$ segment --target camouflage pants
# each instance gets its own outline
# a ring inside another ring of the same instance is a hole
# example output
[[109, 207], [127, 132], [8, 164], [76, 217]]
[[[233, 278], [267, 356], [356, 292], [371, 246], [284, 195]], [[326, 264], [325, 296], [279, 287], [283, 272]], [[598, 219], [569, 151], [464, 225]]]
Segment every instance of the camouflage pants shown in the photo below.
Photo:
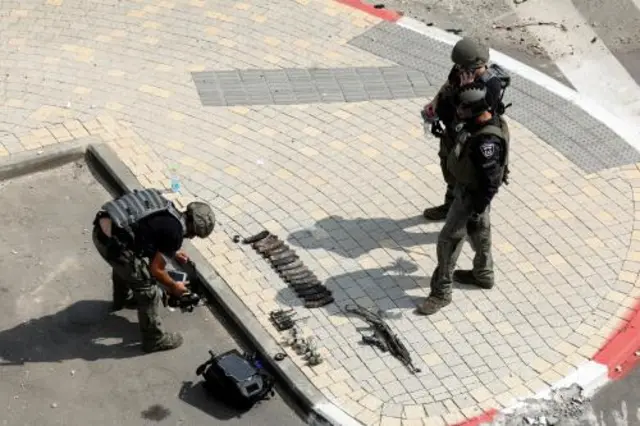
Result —
[[131, 293], [137, 303], [138, 319], [143, 344], [154, 344], [163, 338], [164, 333], [159, 313], [160, 304], [162, 297], [159, 289], [155, 281], [151, 276], [145, 263], [142, 259], [124, 254], [113, 260], [108, 255], [108, 248], [99, 236], [99, 226], [95, 226], [93, 232], [93, 241], [96, 248], [105, 261], [112, 267], [113, 294], [114, 302], [125, 300]]
[[[431, 295], [443, 299], [450, 300], [452, 292], [452, 276], [462, 248], [467, 232], [466, 226], [472, 212], [472, 204], [469, 195], [464, 192], [461, 187], [457, 186], [454, 191], [455, 197], [447, 216], [445, 223], [439, 235], [437, 243], [437, 258], [438, 264], [431, 278]], [[473, 261], [473, 275], [480, 282], [493, 283], [494, 277], [491, 247], [490, 206], [484, 212], [480, 217], [480, 222], [473, 234], [468, 235], [470, 244], [475, 253]]]
[[448, 132], [446, 130], [440, 139], [440, 145], [438, 154], [440, 161], [441, 170], [445, 181], [447, 185], [444, 202], [444, 204], [450, 206], [453, 202], [454, 198], [455, 179], [452, 174], [448, 171], [447, 164], [447, 159], [448, 155], [453, 148], [454, 144]]

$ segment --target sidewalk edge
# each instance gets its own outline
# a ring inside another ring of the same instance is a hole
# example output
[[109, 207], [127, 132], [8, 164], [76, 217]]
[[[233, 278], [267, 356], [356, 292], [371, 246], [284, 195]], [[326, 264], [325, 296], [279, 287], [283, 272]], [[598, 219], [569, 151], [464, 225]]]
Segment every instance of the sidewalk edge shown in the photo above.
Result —
[[70, 141], [44, 147], [40, 149], [34, 149], [14, 154], [4, 157], [0, 157], [0, 181], [6, 180], [60, 166], [82, 158], [88, 145], [98, 141], [95, 137], [85, 137]]
[[640, 361], [640, 300], [637, 300], [635, 305], [626, 319], [622, 321], [618, 328], [609, 338], [603, 347], [594, 355], [593, 360], [602, 364], [608, 368], [609, 378], [613, 380], [617, 380], [622, 378], [632, 370]]
[[[559, 82], [551, 77], [497, 50], [490, 49], [491, 61], [496, 63], [530, 81], [546, 89], [580, 108], [595, 119], [605, 125], [624, 140], [631, 146], [640, 152], [640, 126], [633, 126], [602, 107], [599, 103]], [[432, 26], [427, 25], [415, 19], [407, 17], [401, 17], [395, 24], [425, 36], [453, 46], [461, 37]]]
[[334, 0], [347, 6], [352, 7], [379, 18], [391, 22], [395, 22], [399, 20], [403, 15], [402, 13], [389, 9], [383, 8], [377, 8], [373, 5], [364, 2], [360, 0]]
[[515, 413], [533, 400], [550, 400], [554, 392], [564, 389], [576, 384], [582, 389], [583, 395], [587, 398], [591, 396], [599, 389], [610, 381], [607, 366], [597, 362], [590, 360], [580, 365], [574, 372], [559, 380], [552, 385], [540, 391], [534, 396], [526, 398], [516, 398], [509, 403], [506, 408], [499, 410], [495, 409], [491, 409], [480, 415], [466, 420], [456, 424], [453, 426], [476, 426], [492, 424], [500, 416], [507, 416]]
[[[215, 270], [191, 241], [185, 241], [184, 245], [196, 265], [199, 277], [216, 300], [238, 327], [250, 340], [264, 359], [281, 380], [295, 395], [309, 412], [309, 417], [313, 419], [315, 424], [327, 424], [333, 426], [363, 426], [326, 399], [292, 360], [288, 358], [278, 362], [273, 359], [274, 354], [282, 351], [281, 345], [269, 334], [223, 278], [218, 275]], [[127, 192], [142, 187], [136, 177], [111, 148], [105, 143], [87, 145], [87, 152], [97, 160], [111, 176], [121, 189]]]

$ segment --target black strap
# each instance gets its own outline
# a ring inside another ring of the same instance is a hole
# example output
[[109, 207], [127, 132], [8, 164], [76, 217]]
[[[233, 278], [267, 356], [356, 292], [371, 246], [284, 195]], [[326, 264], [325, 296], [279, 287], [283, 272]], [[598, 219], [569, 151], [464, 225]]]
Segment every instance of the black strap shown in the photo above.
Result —
[[209, 349], [210, 359], [205, 362], [199, 366], [196, 370], [196, 375], [203, 375], [205, 371], [207, 366], [212, 365], [215, 360], [215, 354], [210, 350]]

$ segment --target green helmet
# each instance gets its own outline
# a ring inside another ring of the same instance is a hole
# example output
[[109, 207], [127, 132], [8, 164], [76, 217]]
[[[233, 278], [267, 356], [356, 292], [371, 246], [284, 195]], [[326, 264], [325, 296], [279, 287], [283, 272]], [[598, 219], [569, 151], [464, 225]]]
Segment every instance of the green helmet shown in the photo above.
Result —
[[198, 201], [188, 203], [186, 210], [187, 221], [191, 226], [193, 234], [201, 238], [206, 238], [212, 233], [215, 226], [215, 216], [210, 206], [206, 203]]
[[454, 63], [465, 68], [476, 68], [485, 65], [489, 60], [489, 48], [485, 45], [478, 41], [465, 36], [455, 44], [451, 54], [451, 58]]

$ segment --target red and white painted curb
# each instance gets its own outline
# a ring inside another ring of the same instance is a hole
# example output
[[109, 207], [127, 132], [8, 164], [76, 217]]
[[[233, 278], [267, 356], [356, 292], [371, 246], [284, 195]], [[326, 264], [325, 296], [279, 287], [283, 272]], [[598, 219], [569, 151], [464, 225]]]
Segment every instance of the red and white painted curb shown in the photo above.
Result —
[[[638, 300], [629, 317], [621, 321], [620, 327], [591, 359], [578, 367], [574, 372], [546, 389], [540, 391], [532, 398], [539, 399], [547, 399], [554, 390], [565, 388], [575, 384], [581, 387], [586, 398], [592, 395], [609, 381], [621, 379], [640, 362], [640, 300]], [[594, 101], [535, 69], [500, 52], [491, 49], [491, 60], [512, 72], [546, 89], [581, 108], [596, 120], [603, 123], [633, 147], [640, 151], [640, 132], [635, 124], [621, 119]], [[400, 13], [368, 4], [360, 0], [335, 0], [340, 3], [357, 9], [386, 21], [393, 22], [402, 27], [453, 46], [461, 38], [443, 30], [428, 26], [414, 19], [405, 17]], [[314, 405], [313, 410], [335, 426], [363, 426], [360, 422], [354, 419], [333, 403], [325, 401]], [[515, 400], [504, 410], [490, 409], [480, 415], [457, 424], [454, 426], [475, 426], [492, 422], [498, 415], [513, 412], [522, 405], [523, 401]]]
[[[539, 392], [532, 398], [539, 399], [547, 399], [551, 396], [553, 391], [569, 387], [577, 383], [582, 389], [585, 397], [590, 397], [600, 388], [611, 381], [620, 379], [630, 372], [640, 361], [640, 301], [638, 301], [627, 319], [622, 320], [619, 328], [608, 340], [592, 359], [579, 366], [573, 373], [560, 380], [548, 388]], [[481, 415], [459, 423], [454, 426], [475, 426], [490, 422], [500, 414], [508, 414], [515, 411], [522, 406], [523, 402], [516, 400], [507, 408], [501, 411], [495, 410], [489, 410]]]

